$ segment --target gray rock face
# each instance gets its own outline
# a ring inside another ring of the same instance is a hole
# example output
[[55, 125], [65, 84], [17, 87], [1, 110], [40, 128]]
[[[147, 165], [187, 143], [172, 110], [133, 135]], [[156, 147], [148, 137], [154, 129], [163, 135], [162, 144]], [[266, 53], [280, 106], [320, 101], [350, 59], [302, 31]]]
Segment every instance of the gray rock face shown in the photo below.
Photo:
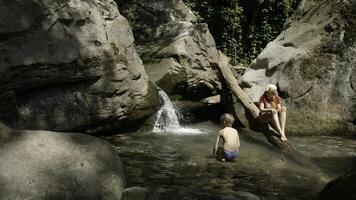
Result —
[[[71, 199], [106, 200], [121, 200], [125, 186], [125, 180], [122, 165], [118, 156], [109, 143], [91, 136], [72, 133], [60, 133], [44, 131], [18, 131], [12, 130], [0, 124], [0, 137], [1, 141], [0, 152], [0, 199], [21, 200], [19, 199], [37, 200], [58, 199], [67, 200]], [[11, 135], [11, 137], [2, 137], [5, 135]]]
[[263, 51], [251, 65], [244, 75], [242, 82], [248, 95], [256, 102], [268, 83], [272, 83], [278, 85], [280, 95], [284, 98], [284, 103], [288, 106], [287, 133], [306, 134], [344, 134], [355, 131], [356, 111], [355, 79], [356, 75], [356, 66], [355, 23], [356, 5], [354, 1], [329, 1], [303, 0], [297, 10], [286, 23], [283, 31], [274, 41], [270, 42]]
[[195, 100], [199, 100], [219, 93], [222, 87], [218, 77], [218, 69], [215, 67], [218, 60], [218, 52], [215, 45], [215, 42], [210, 33], [206, 24], [196, 24], [196, 18], [189, 8], [184, 4], [182, 0], [117, 0], [120, 11], [132, 24], [134, 34], [137, 44], [136, 48], [144, 63], [146, 71], [151, 80], [155, 82], [160, 87], [169, 95], [179, 95], [186, 99]]
[[55, 0], [37, 0], [19, 1], [0, 1], [0, 77], [0, 119], [5, 121], [14, 127], [30, 129], [67, 130], [79, 130], [102, 127], [106, 125], [121, 126], [152, 114], [158, 99], [156, 90], [150, 82], [144, 70], [142, 63], [133, 46], [134, 39], [128, 21], [119, 14], [116, 3], [112, 0], [92, 0], [88, 1], [76, 0], [59, 1]]

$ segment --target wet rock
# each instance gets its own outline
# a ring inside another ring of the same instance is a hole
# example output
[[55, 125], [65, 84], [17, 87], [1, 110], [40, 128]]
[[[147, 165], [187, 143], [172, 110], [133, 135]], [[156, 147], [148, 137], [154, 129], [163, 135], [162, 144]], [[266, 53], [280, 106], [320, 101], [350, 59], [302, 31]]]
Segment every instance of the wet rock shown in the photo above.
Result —
[[185, 100], [178, 101], [174, 102], [174, 103], [176, 107], [184, 117], [185, 118], [180, 120], [184, 123], [189, 123], [193, 122], [219, 119], [222, 108], [221, 104], [220, 103], [216, 103], [217, 99], [204, 99], [208, 102], [200, 102]]
[[1, 123], [0, 124], [0, 144], [6, 143], [9, 140], [14, 136], [13, 132], [15, 131], [5, 125]]
[[[187, 188], [179, 186], [170, 186], [166, 188], [161, 187], [152, 189], [152, 193], [149, 195], [148, 200], [156, 200], [160, 199], [171, 200], [193, 200], [197, 198], [193, 197], [193, 191]], [[201, 198], [204, 199], [206, 198]]]
[[186, 99], [192, 100], [196, 101], [206, 97], [218, 94], [221, 90], [222, 86], [218, 76], [218, 70], [216, 66], [218, 59], [218, 52], [216, 48], [214, 40], [208, 29], [207, 24], [198, 24], [194, 15], [190, 9], [180, 0], [156, 0], [152, 1], [144, 0], [130, 0], [132, 1], [117, 0], [119, 7], [121, 13], [129, 20], [133, 27], [133, 31], [137, 44], [136, 48], [144, 62], [145, 68], [151, 80], [164, 90], [168, 95], [179, 95]]
[[156, 88], [150, 82], [139, 57], [133, 45], [134, 41], [131, 28], [127, 20], [119, 13], [116, 3], [112, 0], [74, 1], [34, 0], [27, 1], [0, 1], [0, 19], [0, 92], [0, 119], [14, 127], [30, 129], [43, 129], [61, 131], [90, 129], [94, 133], [114, 126], [121, 127], [132, 122], [137, 124], [139, 120], [153, 114], [158, 100]]
[[259, 200], [261, 199], [257, 196], [249, 192], [240, 191], [236, 194], [238, 197], [238, 199], [245, 200]]
[[294, 14], [287, 20], [283, 31], [274, 41], [270, 42], [257, 58], [251, 63], [250, 67], [243, 76], [242, 83], [244, 89], [253, 100], [257, 101], [264, 91], [267, 84], [272, 83], [278, 85], [279, 93], [288, 108], [288, 116], [287, 133], [304, 134], [343, 134], [355, 132], [355, 127], [352, 123], [356, 117], [356, 99], [354, 83], [356, 60], [354, 59], [356, 54], [355, 37], [355, 24], [356, 3], [352, 1], [332, 1], [322, 2], [314, 0], [310, 1], [303, 0]]
[[123, 200], [145, 200], [148, 195], [149, 191], [147, 188], [137, 187], [131, 187], [126, 189], [125, 188], [123, 196]]
[[349, 200], [356, 199], [355, 186], [356, 188], [356, 174], [354, 173], [352, 174], [348, 174], [341, 177], [337, 179], [332, 181], [320, 192], [316, 198], [316, 200], [331, 200], [335, 199], [342, 200]]
[[235, 197], [231, 195], [229, 195], [221, 197], [221, 200], [236, 200], [236, 197]]
[[148, 198], [148, 200], [153, 200], [162, 199], [166, 199], [164, 198], [166, 191], [163, 187], [161, 187], [154, 189], [150, 194]]
[[121, 200], [125, 185], [125, 177], [120, 159], [109, 143], [94, 137], [86, 135], [74, 133], [63, 133], [44, 131], [24, 131], [12, 130], [1, 124], [0, 135], [4, 134], [4, 127], [11, 131], [11, 137], [5, 138], [1, 137], [0, 154], [1, 165], [0, 166], [0, 199], [34, 199], [38, 200], [53, 199], [60, 199], [65, 200], [69, 199], [108, 200]]

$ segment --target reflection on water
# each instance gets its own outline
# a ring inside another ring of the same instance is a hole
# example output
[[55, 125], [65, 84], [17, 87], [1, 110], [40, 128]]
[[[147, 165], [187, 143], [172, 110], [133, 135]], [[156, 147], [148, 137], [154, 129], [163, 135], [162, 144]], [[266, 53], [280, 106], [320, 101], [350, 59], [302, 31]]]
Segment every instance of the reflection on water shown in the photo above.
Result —
[[196, 124], [191, 128], [204, 130], [203, 134], [195, 135], [179, 134], [135, 133], [111, 136], [106, 138], [114, 145], [121, 157], [124, 165], [128, 183], [128, 187], [135, 186], [150, 187], [149, 200], [192, 199], [216, 200], [239, 199], [310, 199], [325, 186], [330, 177], [335, 177], [350, 170], [355, 158], [356, 146], [356, 141], [327, 137], [289, 138], [291, 144], [301, 152], [320, 164], [321, 170], [316, 172], [285, 159], [271, 146], [241, 135], [241, 155], [234, 163], [224, 163], [215, 161], [212, 157], [212, 149], [217, 131], [220, 127], [208, 122]]
[[322, 170], [328, 174], [333, 178], [339, 177], [347, 172], [356, 171], [356, 142], [355, 138], [348, 138], [324, 136], [320, 136], [316, 137], [295, 137], [291, 139], [291, 141], [296, 149], [305, 155], [309, 157], [322, 168]]

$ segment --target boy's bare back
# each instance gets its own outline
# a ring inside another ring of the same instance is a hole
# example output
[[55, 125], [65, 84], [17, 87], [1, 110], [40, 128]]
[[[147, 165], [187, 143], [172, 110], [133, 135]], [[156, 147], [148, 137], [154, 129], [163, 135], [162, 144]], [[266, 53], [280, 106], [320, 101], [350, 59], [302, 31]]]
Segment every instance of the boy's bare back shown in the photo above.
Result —
[[233, 152], [239, 151], [240, 146], [239, 142], [239, 138], [237, 130], [233, 128], [229, 127], [225, 127], [224, 129], [220, 130], [219, 134], [224, 140], [224, 151]]

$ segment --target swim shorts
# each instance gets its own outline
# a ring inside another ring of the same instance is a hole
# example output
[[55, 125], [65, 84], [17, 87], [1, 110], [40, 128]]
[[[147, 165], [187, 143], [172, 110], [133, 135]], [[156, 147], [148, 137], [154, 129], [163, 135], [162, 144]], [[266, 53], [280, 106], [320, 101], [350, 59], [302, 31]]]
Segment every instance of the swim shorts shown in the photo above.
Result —
[[232, 152], [224, 151], [224, 158], [229, 161], [231, 161], [240, 154], [238, 153], [240, 152]]

